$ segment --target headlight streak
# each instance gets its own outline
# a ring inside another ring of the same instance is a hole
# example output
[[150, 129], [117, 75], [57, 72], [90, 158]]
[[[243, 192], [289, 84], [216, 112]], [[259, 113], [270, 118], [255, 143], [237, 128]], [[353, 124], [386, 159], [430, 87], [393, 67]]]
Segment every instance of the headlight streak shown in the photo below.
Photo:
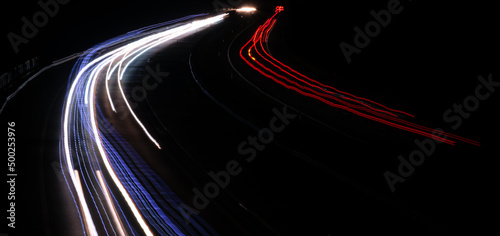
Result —
[[[88, 147], [86, 142], [82, 142], [84, 145], [78, 145], [76, 155], [77, 159], [77, 163], [79, 163], [79, 167], [82, 174], [82, 177], [84, 173], [85, 174], [90, 177], [90, 173], [94, 174], [94, 168], [91, 161], [88, 165], [85, 161], [79, 160], [84, 156], [94, 156], [95, 158], [95, 153], [93, 143], [91, 143], [91, 148]], [[95, 196], [91, 194], [90, 196], [94, 205], [96, 207], [97, 211], [100, 221], [104, 224], [105, 220], [103, 218], [102, 212], [98, 210], [99, 206], [104, 208], [104, 205], [99, 195]], [[75, 125], [75, 130], [74, 135], [76, 140], [78, 133], [82, 133], [88, 128], [88, 124], [84, 123]], [[82, 179], [88, 192], [98, 192], [93, 182], [89, 181], [85, 178]], [[104, 215], [107, 222], [110, 222], [109, 216], [105, 210]], [[108, 229], [104, 228], [106, 234], [109, 234]], [[84, 111], [84, 115], [86, 116], [89, 114]], [[114, 233], [114, 229], [111, 224], [111, 226]], [[76, 112], [73, 113], [77, 116]], [[97, 197], [97, 202], [95, 201]], [[95, 178], [95, 175], [92, 176]], [[99, 185], [99, 182], [96, 183]]]
[[88, 232], [90, 236], [98, 235], [95, 226], [92, 222], [93, 222], [84, 197], [80, 179], [77, 170], [74, 170], [73, 174], [75, 177], [75, 188], [76, 188], [79, 195], [78, 197], [80, 201], [80, 204], [84, 212], [84, 219], [86, 227], [86, 232]]
[[108, 99], [108, 100], [113, 111], [116, 113], [116, 110], [114, 104], [113, 104], [109, 89], [109, 81], [111, 77], [110, 74], [110, 69], [112, 64], [116, 57], [117, 56], [115, 56], [110, 63], [110, 65], [106, 68], [108, 68], [106, 74], [105, 87]]
[[102, 175], [100, 171], [98, 170], [97, 169], [96, 173], [98, 177], [99, 182], [104, 193], [106, 201], [107, 201], [108, 205], [109, 208], [112, 213], [112, 217], [114, 222], [115, 222], [115, 225], [119, 226], [118, 229], [119, 230], [118, 235], [126, 235], [125, 231], [117, 213], [111, 198], [108, 188], [107, 188]]
[[[153, 235], [147, 224], [142, 217], [137, 208], [113, 170], [113, 169], [108, 160], [106, 154], [103, 149], [100, 137], [99, 136], [93, 107], [95, 102], [94, 97], [95, 89], [95, 85], [97, 81], [97, 77], [93, 73], [94, 77], [88, 78], [91, 80], [86, 83], [91, 83], [91, 87], [89, 96], [93, 99], [89, 99], [88, 109], [89, 107], [89, 115], [87, 120], [89, 120], [91, 125], [91, 129], [93, 136], [94, 141], [96, 145], [102, 160], [111, 178], [121, 193], [136, 219], [146, 235]], [[97, 66], [96, 69], [102, 69], [102, 66]], [[96, 157], [98, 155], [93, 155]]]
[[156, 222], [165, 222], [161, 224], [152, 224], [157, 231], [170, 230], [163, 226], [168, 226], [181, 231], [188, 235], [218, 235], [202, 219], [195, 215], [190, 221], [191, 226], [185, 224], [185, 220], [182, 216], [178, 207], [182, 202], [168, 187], [163, 181], [144, 161], [136, 152], [114, 128], [108, 124], [98, 106], [98, 119], [101, 127], [106, 127], [101, 137], [104, 145], [108, 153], [108, 157], [119, 177], [123, 176], [127, 176], [129, 181], [124, 182], [124, 186], [129, 192], [143, 214], [149, 221]]
[[[295, 91], [305, 96], [313, 98], [333, 107], [345, 110], [359, 116], [403, 130], [431, 138], [453, 145], [460, 141], [479, 146], [479, 142], [468, 139], [449, 133], [432, 129], [404, 120], [404, 116], [414, 117], [413, 115], [397, 110], [389, 108], [379, 103], [341, 91], [331, 86], [325, 85], [302, 74], [272, 57], [266, 48], [270, 30], [274, 27], [278, 13], [284, 10], [279, 5], [274, 13], [262, 26], [261, 24], [250, 39], [240, 50], [240, 57], [251, 67], [262, 75], [287, 88]], [[266, 47], [262, 46], [265, 42]]]
[[[228, 14], [223, 14], [166, 29], [157, 29], [168, 24], [163, 23], [140, 29], [108, 41], [89, 50], [78, 61], [70, 75], [75, 78], [69, 87], [64, 106], [62, 120], [61, 163], [69, 177], [65, 179], [70, 189], [74, 187], [81, 211], [80, 211], [84, 233], [88, 235], [97, 235], [96, 221], [101, 223], [100, 227], [107, 234], [127, 235], [127, 231], [134, 234], [135, 230], [131, 226], [117, 201], [107, 185], [99, 163], [103, 164], [109, 176], [145, 235], [154, 235], [148, 224], [153, 226], [158, 233], [172, 235], [183, 235], [187, 233], [191, 235], [217, 235], [200, 217], [192, 217], [191, 225], [187, 226], [179, 208], [181, 202], [170, 190], [166, 185], [145, 163], [141, 163], [141, 168], [133, 171], [128, 167], [132, 162], [124, 162], [123, 155], [130, 156], [134, 163], [143, 159], [137, 154], [129, 150], [120, 154], [116, 152], [114, 146], [126, 143], [109, 142], [111, 136], [114, 140], [119, 134], [115, 132], [102, 134], [102, 128], [97, 124], [103, 122], [104, 117], [95, 113], [99, 108], [95, 101], [97, 88], [97, 82], [99, 78], [105, 76], [105, 91], [112, 110], [116, 112], [109, 89], [108, 81], [116, 77], [120, 93], [137, 123], [144, 131], [147, 136], [160, 148], [158, 144], [147, 131], [144, 126], [133, 112], [127, 101], [121, 85], [121, 81], [128, 66], [143, 53], [174, 38], [193, 32], [223, 19]], [[94, 207], [92, 212], [86, 202], [86, 194], [91, 197]], [[168, 23], [174, 23], [203, 15], [203, 14], [185, 17]], [[91, 216], [96, 212], [99, 216], [99, 220], [95, 221]], [[87, 193], [84, 193], [81, 180], [85, 183]], [[147, 181], [152, 181], [155, 185], [150, 185]], [[84, 175], [82, 180], [78, 174]], [[162, 189], [160, 193], [155, 192]]]
[[[128, 110], [138, 124], [151, 141], [161, 150], [161, 147], [144, 126], [131, 107], [125, 94], [122, 87], [121, 82], [123, 78], [123, 74], [131, 63], [144, 53], [153, 48], [170, 40], [179, 36], [196, 30], [207, 25], [214, 23], [222, 19], [227, 14], [221, 14], [223, 15], [215, 16], [210, 19], [194, 21], [192, 23], [168, 30], [161, 34], [153, 35], [149, 36], [123, 47], [125, 53], [120, 53], [116, 55], [123, 54], [122, 58], [107, 76], [111, 75], [118, 66], [118, 87]], [[122, 70], [122, 64], [130, 57], [135, 54], [134, 57], [126, 62], [126, 63]], [[113, 104], [112, 99], [109, 103]], [[109, 90], [107, 92], [109, 95]]]

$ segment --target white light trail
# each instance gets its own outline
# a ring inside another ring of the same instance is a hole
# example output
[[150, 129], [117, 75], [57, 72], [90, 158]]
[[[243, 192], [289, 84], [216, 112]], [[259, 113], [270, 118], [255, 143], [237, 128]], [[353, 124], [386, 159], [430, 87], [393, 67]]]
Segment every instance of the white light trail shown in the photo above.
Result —
[[[113, 181], [116, 185], [127, 203], [132, 211], [133, 214], [136, 219], [146, 235], [150, 236], [154, 235], [149, 228], [149, 227], [140, 213], [137, 207], [134, 203], [130, 196], [114, 171], [108, 159], [100, 138], [99, 133], [96, 122], [95, 109], [95, 99], [90, 99], [89, 104], [90, 119], [93, 135], [98, 149], [104, 164], [111, 177]], [[94, 77], [95, 78], [91, 78], [91, 87], [94, 88], [98, 78]], [[90, 97], [94, 98], [95, 89], [90, 89]]]
[[[70, 143], [79, 142], [76, 140], [70, 140], [75, 137], [70, 132], [70, 126], [78, 122], [90, 123], [90, 133], [106, 170], [133, 214], [145, 235], [154, 235], [128, 192], [118, 177], [108, 159], [106, 151], [101, 140], [97, 123], [95, 97], [97, 82], [103, 73], [106, 77], [105, 82], [106, 93], [111, 105], [112, 110], [116, 112], [109, 89], [108, 80], [111, 80], [115, 70], [118, 68], [116, 75], [116, 79], [120, 93], [133, 117], [150, 140], [159, 148], [159, 144], [150, 134], [142, 123], [135, 114], [127, 100], [121, 85], [121, 81], [128, 66], [141, 55], [147, 51], [155, 47], [173, 39], [186, 34], [195, 32], [200, 29], [223, 19], [227, 13], [195, 21], [146, 36], [95, 58], [78, 71], [70, 87], [65, 105], [63, 117], [63, 145], [64, 155], [70, 179], [76, 190], [83, 212], [86, 226], [90, 235], [96, 235], [97, 233], [84, 196], [83, 189], [80, 183], [80, 177], [74, 168]], [[98, 170], [97, 175], [109, 207], [114, 209], [114, 206], [110, 199], [108, 191], [104, 183], [102, 174]], [[88, 110], [89, 120], [85, 120], [86, 116], [79, 119], [73, 120], [71, 115], [74, 110], [83, 108]], [[82, 108], [78, 101], [82, 95], [86, 106]], [[116, 214], [116, 210], [112, 210], [114, 219], [116, 224], [118, 217]], [[115, 62], [118, 58], [121, 61]], [[121, 64], [126, 64], [123, 68]], [[124, 232], [123, 228], [119, 229]], [[89, 141], [85, 139], [82, 141]]]
[[89, 211], [85, 198], [83, 194], [83, 191], [77, 169], [73, 171], [75, 177], [75, 181], [74, 183], [77, 190], [80, 205], [83, 211], [85, 225], [88, 233], [91, 236], [96, 236], [98, 235], [94, 224]]
[[104, 179], [101, 172], [97, 169], [96, 173], [102, 189], [103, 189], [104, 194], [110, 210], [111, 211], [113, 220], [119, 231], [118, 234], [122, 236], [126, 235], [125, 231], [114, 206], [113, 202], [112, 202], [110, 194], [106, 184], [105, 185]]

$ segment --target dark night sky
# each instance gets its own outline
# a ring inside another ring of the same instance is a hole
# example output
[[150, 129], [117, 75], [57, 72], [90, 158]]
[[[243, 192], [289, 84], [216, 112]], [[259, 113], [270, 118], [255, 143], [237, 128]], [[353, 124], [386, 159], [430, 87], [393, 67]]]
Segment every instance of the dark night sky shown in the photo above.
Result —
[[[256, 5], [260, 8], [271, 9], [276, 5], [285, 5], [288, 13], [294, 16], [288, 27], [294, 30], [287, 43], [300, 56], [321, 68], [345, 70], [349, 73], [360, 70], [355, 65], [364, 66], [382, 58], [390, 57], [384, 52], [399, 52], [393, 57], [415, 54], [428, 60], [437, 60], [440, 55], [450, 55], [451, 59], [468, 54], [472, 55], [465, 60], [456, 61], [463, 64], [474, 63], [487, 64], [477, 60], [489, 56], [498, 38], [493, 35], [496, 17], [491, 6], [479, 3], [472, 6], [467, 3], [441, 3], [403, 0], [399, 3], [405, 8], [400, 14], [393, 16], [391, 22], [371, 43], [356, 60], [356, 62], [348, 66], [338, 46], [341, 41], [351, 42], [354, 35], [353, 27], [358, 25], [361, 29], [368, 22], [373, 20], [369, 12], [386, 8], [388, 0], [366, 1], [333, 1], [328, 4], [301, 0], [275, 1], [254, 0], [242, 2]], [[0, 72], [6, 71], [34, 56], [39, 56], [41, 60], [51, 61], [73, 53], [84, 50], [99, 42], [140, 27], [191, 14], [211, 11], [213, 0], [159, 1], [152, 0], [130, 1], [83, 1], [73, 0], [64, 5], [60, 5], [58, 10], [29, 42], [19, 47], [19, 53], [15, 54], [7, 38], [9, 31], [20, 35], [23, 24], [21, 17], [26, 17], [31, 20], [34, 14], [42, 9], [35, 1], [2, 2], [1, 31], [2, 64]], [[327, 55], [330, 60], [324, 60], [320, 55]]]
[[134, 1], [81, 1], [73, 0], [64, 5], [60, 5], [58, 10], [54, 17], [50, 17], [48, 23], [40, 29], [38, 33], [26, 44], [19, 46], [19, 54], [15, 54], [7, 38], [7, 32], [21, 33], [23, 23], [20, 18], [24, 16], [30, 19], [37, 12], [41, 10], [36, 1], [17, 1], [6, 6], [6, 3], [2, 3], [2, 9], [10, 14], [2, 14], [2, 36], [1, 44], [3, 61], [7, 60], [7, 65], [2, 65], [3, 70], [10, 68], [34, 56], [39, 56], [41, 60], [53, 60], [88, 48], [93, 45], [113, 37], [144, 26], [191, 14], [203, 12], [212, 9], [210, 1], [152, 1], [148, 0]]
[[[58, 4], [59, 8], [53, 17], [49, 16], [48, 22], [38, 29], [38, 33], [25, 44], [19, 45], [19, 52], [15, 54], [6, 34], [10, 32], [20, 35], [24, 24], [20, 18], [25, 17], [31, 21], [34, 15], [42, 9], [36, 1], [23, 1], [1, 2], [3, 13], [0, 17], [2, 22], [0, 30], [2, 37], [0, 44], [2, 51], [2, 59], [1, 72], [6, 71], [34, 56], [39, 56], [41, 60], [45, 59], [50, 61], [88, 48], [95, 44], [116, 36], [141, 27], [181, 17], [190, 14], [209, 12], [214, 11], [213, 0], [185, 0], [181, 1], [135, 0], [119, 1], [115, 0], [101, 1], [92, 0], [88, 1], [72, 0], [65, 4]], [[271, 8], [285, 1], [266, 1], [244, 0], [240, 5], [249, 4], [267, 8]], [[239, 2], [220, 0], [224, 3]]]

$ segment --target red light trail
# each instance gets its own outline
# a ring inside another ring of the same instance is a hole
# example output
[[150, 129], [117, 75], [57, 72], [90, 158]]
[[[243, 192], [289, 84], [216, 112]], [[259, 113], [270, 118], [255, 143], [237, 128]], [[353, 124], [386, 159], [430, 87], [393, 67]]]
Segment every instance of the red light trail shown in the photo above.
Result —
[[310, 97], [333, 107], [342, 109], [362, 117], [388, 125], [393, 127], [437, 140], [448, 144], [455, 145], [457, 141], [460, 141], [479, 146], [479, 142], [475, 141], [456, 135], [416, 124], [402, 118], [406, 116], [413, 117], [415, 116], [405, 112], [389, 108], [379, 103], [341, 91], [331, 86], [323, 84], [300, 73], [271, 56], [264, 45], [268, 41], [269, 33], [275, 24], [277, 19], [274, 18], [285, 9], [281, 6], [276, 7], [275, 12], [264, 24], [260, 25], [251, 38], [240, 50], [240, 56], [248, 65], [261, 74], [286, 88], [297, 92], [305, 96]]

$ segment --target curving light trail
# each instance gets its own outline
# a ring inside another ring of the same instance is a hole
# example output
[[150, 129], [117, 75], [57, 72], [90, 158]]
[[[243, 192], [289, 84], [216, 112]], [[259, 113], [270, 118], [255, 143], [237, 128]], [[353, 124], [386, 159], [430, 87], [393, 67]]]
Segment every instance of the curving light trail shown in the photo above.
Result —
[[274, 14], [263, 24], [260, 25], [248, 42], [240, 49], [240, 56], [248, 65], [261, 74], [286, 88], [297, 92], [305, 96], [310, 97], [336, 108], [342, 109], [362, 117], [387, 125], [453, 145], [458, 141], [462, 141], [468, 143], [479, 146], [479, 142], [465, 138], [449, 133], [422, 126], [405, 120], [404, 117], [415, 117], [408, 113], [387, 107], [379, 103], [341, 91], [331, 86], [321, 83], [302, 74], [274, 58], [267, 49], [267, 45], [269, 34], [276, 22], [278, 14], [285, 9], [281, 6], [277, 6]]
[[[130, 32], [89, 49], [84, 56], [80, 57], [71, 74], [72, 81], [67, 94], [62, 115], [61, 166], [81, 217], [82, 227], [85, 235], [96, 235], [100, 233], [109, 235], [155, 235], [216, 235], [217, 233], [198, 216], [191, 216], [189, 222], [184, 218], [186, 210], [179, 207], [182, 202], [165, 183], [144, 161], [141, 157], [106, 120], [96, 99], [97, 91], [106, 91], [106, 96], [113, 111], [117, 112], [109, 88], [109, 82], [113, 80], [117, 83], [122, 99], [136, 123], [150, 140], [159, 148], [160, 146], [133, 111], [128, 101], [121, 84], [128, 67], [143, 54], [174, 39], [196, 32], [222, 20], [228, 14], [222, 14], [209, 17], [204, 14], [198, 14], [147, 27]], [[104, 85], [104, 89], [98, 89], [98, 85]], [[193, 18], [203, 18], [197, 21]]]

